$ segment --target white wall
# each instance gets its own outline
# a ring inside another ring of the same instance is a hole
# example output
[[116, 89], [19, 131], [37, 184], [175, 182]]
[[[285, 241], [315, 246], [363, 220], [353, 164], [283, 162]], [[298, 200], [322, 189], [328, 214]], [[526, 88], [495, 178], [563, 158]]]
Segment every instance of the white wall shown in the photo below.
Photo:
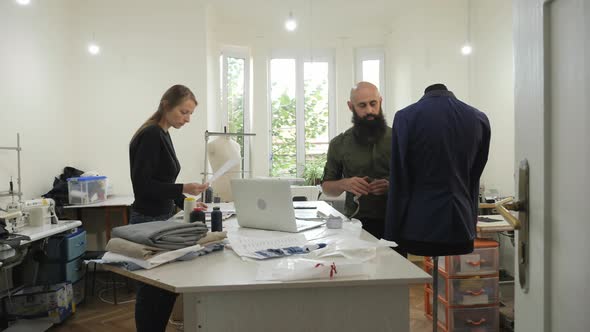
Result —
[[[207, 109], [209, 105], [207, 54], [207, 19], [205, 6], [198, 1], [180, 0], [162, 2], [157, 0], [101, 1], [86, 0], [73, 3], [75, 32], [73, 38], [76, 59], [71, 68], [73, 75], [72, 88], [76, 98], [67, 102], [75, 115], [73, 119], [77, 129], [70, 134], [77, 139], [74, 146], [74, 166], [84, 170], [96, 170], [110, 178], [116, 194], [132, 194], [129, 172], [128, 144], [134, 132], [157, 108], [162, 95], [172, 84], [184, 84], [194, 92], [199, 103], [190, 123], [180, 130], [171, 130], [176, 152], [183, 168], [177, 182], [200, 181], [203, 167], [204, 147], [204, 131], [207, 127]], [[86, 52], [85, 45], [93, 35], [102, 48], [100, 56], [92, 57]]]
[[460, 99], [468, 101], [469, 97], [468, 68], [468, 59], [460, 54], [460, 49], [466, 38], [466, 1], [452, 0], [442, 2], [431, 0], [419, 0], [402, 6], [393, 20], [391, 33], [388, 39], [387, 49], [386, 53], [388, 68], [386, 75], [390, 108], [397, 111], [420, 99], [425, 88], [429, 85], [435, 83], [444, 83]]
[[[514, 73], [512, 35], [512, 5], [510, 0], [497, 0], [492, 2], [488, 1], [472, 1], [470, 13], [471, 19], [471, 32], [473, 52], [469, 59], [469, 79], [470, 103], [488, 115], [492, 129], [489, 159], [481, 180], [487, 190], [496, 189], [500, 195], [506, 196], [515, 195], [515, 184], [514, 171], [515, 167], [514, 152]], [[501, 236], [499, 240], [500, 244], [500, 258], [501, 268], [506, 270], [510, 275], [515, 276], [514, 257], [514, 247], [509, 238]]]
[[471, 19], [471, 41], [474, 51], [471, 56], [463, 56], [460, 51], [468, 36], [468, 27], [467, 20], [468, 10], [467, 3], [462, 0], [445, 1], [444, 7], [434, 0], [421, 0], [400, 10], [400, 14], [394, 20], [387, 45], [387, 82], [390, 110], [397, 111], [416, 101], [421, 97], [426, 86], [438, 82], [444, 83], [460, 99], [476, 107], [487, 114], [492, 126], [492, 138], [489, 161], [483, 176], [483, 180], [487, 188], [499, 190], [500, 194], [509, 195], [514, 193], [513, 169], [514, 165], [514, 130], [512, 41], [511, 28], [511, 9], [509, 0], [493, 1], [472, 1], [470, 13]]
[[[65, 166], [72, 162], [72, 143], [73, 137], [69, 131], [72, 125], [68, 111], [72, 94], [68, 87], [68, 67], [71, 62], [70, 51], [70, 36], [69, 7], [62, 1], [36, 1], [34, 6], [18, 6], [15, 1], [0, 1], [0, 146], [16, 146], [16, 133], [21, 133], [22, 157], [22, 174], [24, 198], [28, 199], [38, 197], [51, 189], [54, 176], [60, 174]], [[8, 190], [9, 177], [13, 176], [16, 191], [17, 164], [16, 151], [0, 151], [0, 191]], [[2, 208], [7, 200], [3, 198], [0, 202]]]
[[492, 128], [492, 135], [489, 159], [482, 179], [487, 189], [496, 189], [501, 195], [509, 196], [514, 194], [514, 169], [515, 165], [514, 154], [514, 74], [512, 36], [512, 9], [510, 0], [497, 0], [495, 1], [472, 1], [471, 16], [473, 52], [470, 58], [470, 103], [488, 115]]

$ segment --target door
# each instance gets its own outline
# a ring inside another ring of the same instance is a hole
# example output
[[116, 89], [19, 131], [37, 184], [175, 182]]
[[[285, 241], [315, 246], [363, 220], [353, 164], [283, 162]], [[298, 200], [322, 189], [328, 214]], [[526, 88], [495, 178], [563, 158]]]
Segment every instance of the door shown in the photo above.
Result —
[[590, 250], [590, 204], [586, 201], [590, 194], [588, 173], [590, 169], [590, 89], [590, 2], [585, 0], [514, 0], [515, 100], [515, 145], [516, 161], [528, 159], [530, 167], [530, 221], [528, 293], [516, 285], [515, 315], [517, 331], [587, 331], [590, 326], [590, 298], [587, 294], [590, 289], [590, 272], [588, 254]]

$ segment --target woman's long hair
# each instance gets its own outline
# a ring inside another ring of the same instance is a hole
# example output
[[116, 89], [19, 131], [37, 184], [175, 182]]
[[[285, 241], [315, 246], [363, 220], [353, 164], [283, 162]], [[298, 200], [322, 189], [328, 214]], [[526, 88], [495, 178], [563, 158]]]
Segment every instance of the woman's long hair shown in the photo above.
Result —
[[147, 127], [154, 124], [158, 124], [164, 116], [165, 112], [177, 106], [183, 102], [187, 99], [191, 100], [197, 105], [199, 105], [194, 95], [191, 90], [187, 87], [183, 85], [174, 85], [165, 92], [160, 101], [157, 111], [144, 122], [134, 134], [131, 140], [131, 143], [136, 138], [138, 134], [144, 130]]

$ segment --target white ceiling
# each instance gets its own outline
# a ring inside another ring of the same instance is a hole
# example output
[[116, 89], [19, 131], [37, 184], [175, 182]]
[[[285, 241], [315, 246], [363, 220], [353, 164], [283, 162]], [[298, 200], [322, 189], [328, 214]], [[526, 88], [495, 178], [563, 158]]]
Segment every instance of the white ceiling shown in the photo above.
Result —
[[274, 29], [281, 27], [291, 11], [302, 28], [311, 26], [315, 29], [325, 29], [349, 31], [356, 28], [377, 28], [384, 31], [391, 27], [391, 23], [402, 0], [366, 0], [362, 1], [344, 0], [211, 0], [210, 4], [214, 10], [217, 24], [234, 24], [253, 27], [260, 29]]

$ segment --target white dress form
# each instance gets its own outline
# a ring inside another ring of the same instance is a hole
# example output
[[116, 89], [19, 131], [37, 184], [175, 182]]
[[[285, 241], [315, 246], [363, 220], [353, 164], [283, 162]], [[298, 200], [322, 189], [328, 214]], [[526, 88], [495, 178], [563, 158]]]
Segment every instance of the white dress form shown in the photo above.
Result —
[[241, 158], [240, 145], [229, 137], [227, 136], [221, 136], [208, 143], [208, 158], [212, 171], [215, 172], [221, 168], [228, 160], [240, 160], [239, 163], [222, 176], [210, 184], [214, 192], [214, 196], [220, 197], [222, 202], [229, 202], [233, 200], [230, 180], [236, 178], [240, 178], [241, 165]]

